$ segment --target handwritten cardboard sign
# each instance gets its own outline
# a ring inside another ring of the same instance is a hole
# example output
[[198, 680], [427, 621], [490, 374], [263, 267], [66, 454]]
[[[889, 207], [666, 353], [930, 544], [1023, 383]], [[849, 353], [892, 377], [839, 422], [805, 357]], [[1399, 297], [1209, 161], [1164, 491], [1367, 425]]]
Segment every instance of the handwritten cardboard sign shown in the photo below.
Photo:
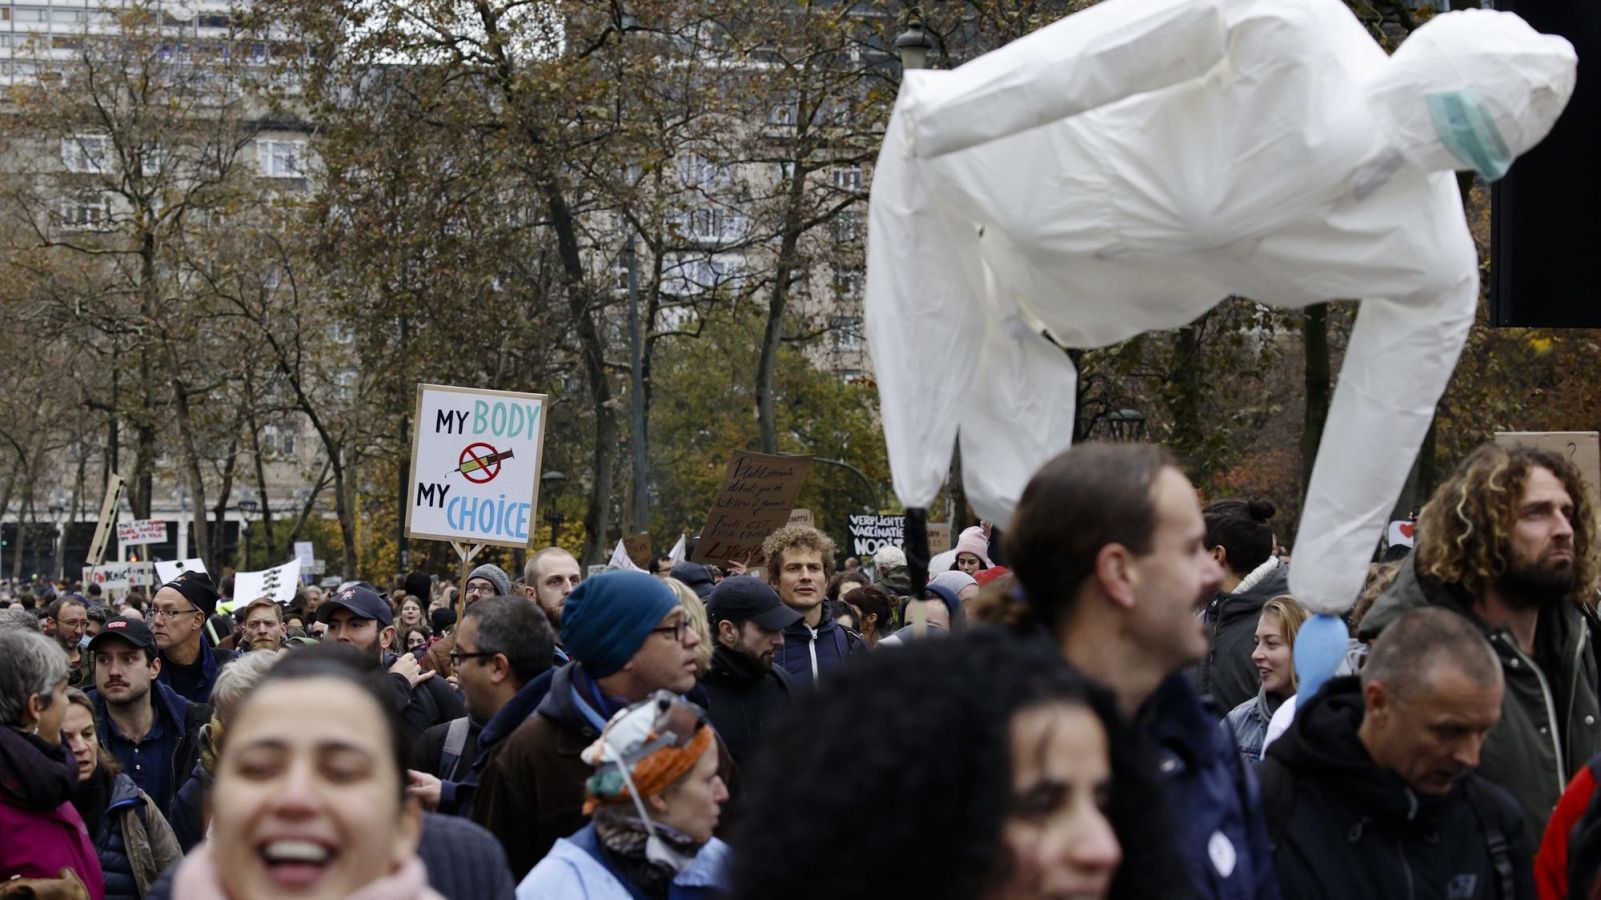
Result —
[[624, 547], [627, 555], [634, 565], [642, 569], [648, 569], [652, 554], [651, 538], [649, 532], [643, 532], [624, 538]]
[[769, 455], [735, 450], [700, 536], [692, 560], [716, 564], [754, 559], [766, 537], [789, 523], [792, 508], [809, 475], [812, 465], [811, 456]]
[[136, 520], [129, 522], [120, 522], [116, 524], [117, 534], [120, 543], [126, 545], [140, 545], [166, 542], [168, 535], [167, 521], [161, 520]]
[[1574, 464], [1585, 481], [1592, 509], [1601, 511], [1601, 432], [1497, 432], [1494, 439], [1498, 444], [1531, 446], [1567, 459]]
[[931, 523], [927, 524], [928, 548], [930, 556], [936, 555], [950, 550], [952, 546], [951, 539], [951, 528], [949, 522], [945, 523]]
[[816, 528], [815, 518], [813, 513], [810, 509], [799, 508], [791, 511], [787, 525], [793, 526], [802, 526], [812, 528]]

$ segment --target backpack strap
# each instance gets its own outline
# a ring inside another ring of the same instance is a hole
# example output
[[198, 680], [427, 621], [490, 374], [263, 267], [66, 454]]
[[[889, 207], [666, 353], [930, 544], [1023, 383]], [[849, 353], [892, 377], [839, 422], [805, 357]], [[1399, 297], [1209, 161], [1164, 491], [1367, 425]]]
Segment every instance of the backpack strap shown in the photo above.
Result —
[[452, 720], [447, 728], [438, 770], [436, 774], [443, 779], [450, 778], [453, 774], [456, 766], [464, 751], [469, 729], [469, 718], [464, 716]]
[[1515, 873], [1511, 857], [1510, 846], [1497, 821], [1494, 799], [1489, 793], [1484, 783], [1474, 775], [1464, 780], [1464, 794], [1481, 828], [1498, 886], [1498, 896], [1504, 900], [1514, 900], [1517, 896]]

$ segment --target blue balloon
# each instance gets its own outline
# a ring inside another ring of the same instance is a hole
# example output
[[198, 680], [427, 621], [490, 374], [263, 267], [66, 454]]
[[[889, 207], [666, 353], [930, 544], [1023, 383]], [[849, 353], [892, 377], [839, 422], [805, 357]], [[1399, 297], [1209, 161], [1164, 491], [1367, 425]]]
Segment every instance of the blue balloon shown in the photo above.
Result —
[[1308, 619], [1298, 630], [1294, 648], [1294, 664], [1298, 680], [1298, 703], [1303, 702], [1315, 694], [1328, 679], [1334, 676], [1348, 649], [1349, 633], [1344, 619], [1326, 614], [1317, 614]]

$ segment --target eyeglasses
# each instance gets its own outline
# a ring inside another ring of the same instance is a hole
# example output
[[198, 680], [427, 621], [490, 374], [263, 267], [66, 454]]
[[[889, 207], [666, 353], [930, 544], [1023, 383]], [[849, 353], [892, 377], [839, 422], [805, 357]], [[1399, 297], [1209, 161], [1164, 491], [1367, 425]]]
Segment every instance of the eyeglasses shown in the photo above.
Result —
[[199, 609], [192, 608], [188, 609], [172, 608], [154, 607], [151, 614], [153, 618], [162, 619], [170, 619], [182, 615], [193, 613], [201, 613]]
[[675, 641], [682, 642], [684, 638], [685, 632], [691, 628], [689, 621], [685, 619], [679, 621], [674, 625], [658, 627], [651, 630], [651, 634], [661, 634], [670, 635]]
[[470, 659], [489, 658], [499, 654], [492, 652], [463, 652], [458, 649], [452, 649], [448, 656], [448, 658], [453, 666], [459, 666], [463, 660]]
[[485, 584], [469, 584], [466, 588], [466, 593], [472, 593], [489, 595], [493, 595], [496, 589], [493, 585]]

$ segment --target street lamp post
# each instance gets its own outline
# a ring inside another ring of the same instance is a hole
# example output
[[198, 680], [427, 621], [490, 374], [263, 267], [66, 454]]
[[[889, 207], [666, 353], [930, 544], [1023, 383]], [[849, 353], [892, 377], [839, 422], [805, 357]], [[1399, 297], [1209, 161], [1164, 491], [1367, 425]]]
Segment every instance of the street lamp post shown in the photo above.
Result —
[[567, 477], [560, 471], [551, 470], [542, 474], [540, 479], [542, 498], [546, 503], [548, 510], [544, 518], [551, 528], [551, 546], [559, 546], [559, 534], [563, 519], [556, 502], [556, 498]]
[[1146, 419], [1143, 413], [1136, 408], [1125, 406], [1113, 410], [1107, 413], [1104, 419], [1110, 438], [1116, 442], [1138, 442], [1144, 437]]
[[894, 46], [900, 58], [903, 70], [927, 68], [929, 55], [934, 46], [925, 30], [920, 9], [914, 6], [909, 12], [906, 30], [895, 39]]

